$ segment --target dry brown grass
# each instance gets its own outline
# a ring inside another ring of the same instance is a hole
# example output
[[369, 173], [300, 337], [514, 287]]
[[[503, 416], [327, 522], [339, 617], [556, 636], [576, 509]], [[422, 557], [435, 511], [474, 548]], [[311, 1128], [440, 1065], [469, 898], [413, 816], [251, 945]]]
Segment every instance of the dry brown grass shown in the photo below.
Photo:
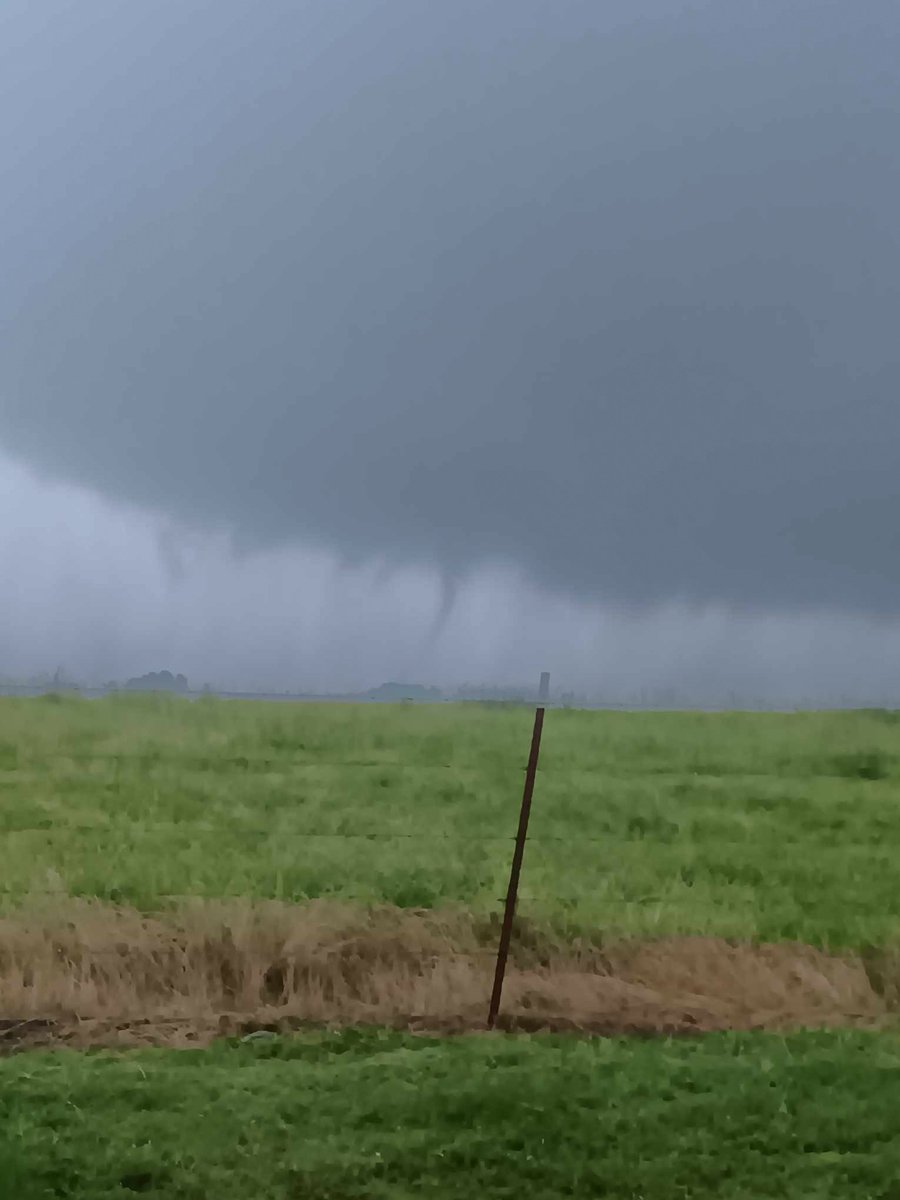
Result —
[[[84, 901], [64, 900], [51, 907], [31, 907], [0, 919], [0, 1045], [64, 1040], [76, 1044], [106, 1044], [137, 1040], [184, 1044], [257, 1028], [294, 1027], [303, 1023], [392, 1025], [422, 1030], [458, 1031], [483, 1028], [492, 975], [496, 932], [463, 912], [415, 912], [386, 907], [372, 910], [321, 903], [299, 906], [274, 903], [188, 903], [168, 913], [151, 916]], [[616, 944], [564, 943], [545, 931], [524, 928], [514, 947], [504, 994], [503, 1026], [522, 1029], [576, 1029], [601, 1033], [685, 1033], [711, 1030], [873, 1024], [885, 1019], [896, 993], [897, 963], [885, 955], [876, 966], [852, 955], [832, 956], [803, 945], [734, 945], [712, 938], [677, 938]]]

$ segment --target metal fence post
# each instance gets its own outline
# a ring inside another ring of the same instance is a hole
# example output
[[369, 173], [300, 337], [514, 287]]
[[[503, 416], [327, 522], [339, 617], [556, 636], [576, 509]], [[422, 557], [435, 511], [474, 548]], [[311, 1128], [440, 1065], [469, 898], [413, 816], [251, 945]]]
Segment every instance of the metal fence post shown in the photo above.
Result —
[[525, 783], [513, 856], [498, 949], [494, 980], [487, 1023], [488, 1029], [494, 1029], [499, 1011], [515, 912], [519, 884], [539, 755], [545, 708], [539, 706], [536, 710], [530, 753], [526, 773]]

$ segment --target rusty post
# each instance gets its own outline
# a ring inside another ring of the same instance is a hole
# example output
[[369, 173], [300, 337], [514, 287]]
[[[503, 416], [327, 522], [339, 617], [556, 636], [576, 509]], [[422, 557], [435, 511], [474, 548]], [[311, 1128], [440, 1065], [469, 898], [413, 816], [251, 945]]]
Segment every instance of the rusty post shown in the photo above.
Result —
[[537, 707], [535, 717], [532, 740], [518, 825], [498, 949], [495, 973], [487, 1023], [488, 1030], [494, 1029], [499, 1010], [510, 944], [518, 891], [539, 755], [545, 708]]

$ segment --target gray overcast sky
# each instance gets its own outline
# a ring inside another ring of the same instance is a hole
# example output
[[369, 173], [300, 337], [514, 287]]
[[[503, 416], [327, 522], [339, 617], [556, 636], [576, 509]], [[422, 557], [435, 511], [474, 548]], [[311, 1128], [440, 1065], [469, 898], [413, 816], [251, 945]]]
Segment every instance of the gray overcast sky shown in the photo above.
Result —
[[0, 448], [45, 478], [82, 485], [114, 505], [231, 539], [260, 573], [286, 554], [396, 569], [434, 596], [440, 582], [521, 577], [549, 606], [535, 626], [564, 619], [557, 603], [624, 621], [686, 604], [763, 619], [860, 622], [900, 610], [898, 439], [900, 432], [900, 10], [894, 1], [583, 0], [326, 0], [152, 0], [5, 0], [0, 11], [0, 329]]
[[334, 556], [287, 547], [235, 557], [222, 540], [68, 486], [49, 485], [0, 457], [0, 677], [21, 677], [62, 666], [80, 681], [98, 682], [164, 668], [185, 672], [195, 687], [206, 681], [236, 689], [359, 690], [388, 679], [535, 685], [540, 669], [551, 668], [554, 686], [612, 699], [637, 699], [642, 689], [674, 688], [696, 702], [727, 702], [730, 693], [777, 702], [900, 699], [900, 627], [837, 615], [752, 616], [671, 604], [627, 614], [543, 594], [514, 574], [494, 569], [477, 572], [463, 584], [440, 638], [430, 636], [440, 588], [436, 572], [341, 566]]

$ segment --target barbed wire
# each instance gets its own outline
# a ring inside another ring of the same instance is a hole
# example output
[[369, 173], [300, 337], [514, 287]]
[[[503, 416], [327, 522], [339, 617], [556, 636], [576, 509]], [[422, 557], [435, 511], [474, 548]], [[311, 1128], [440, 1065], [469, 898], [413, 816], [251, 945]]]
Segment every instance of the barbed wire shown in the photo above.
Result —
[[[37, 897], [50, 897], [61, 900], [79, 900], [118, 904], [127, 901], [129, 895], [136, 897], [151, 896], [157, 900], [187, 902], [213, 902], [237, 900], [250, 904], [319, 902], [324, 901], [364, 907], [368, 909], [393, 908], [401, 912], [442, 913], [468, 905], [478, 905], [487, 899], [502, 904], [506, 897], [486, 897], [476, 888], [466, 897], [442, 895], [437, 903], [418, 905], [398, 905], [388, 897], [358, 896], [349, 891], [318, 892], [313, 895], [289, 889], [280, 895], [262, 891], [223, 892], [219, 891], [163, 892], [150, 888], [134, 888], [112, 885], [102, 893], [51, 887], [43, 888], [0, 888], [0, 897], [21, 900]], [[550, 892], [517, 897], [519, 905], [543, 905], [549, 903], [563, 907], [581, 907], [619, 909], [650, 905], [662, 905], [695, 903], [695, 897], [689, 894], [694, 883], [673, 879], [670, 883], [677, 889], [670, 894], [652, 893], [644, 896], [628, 897], [613, 895], [599, 899], [595, 894]], [[141, 915], [154, 916], [153, 909], [140, 908]], [[476, 909], [475, 915], [496, 915], [495, 910], [483, 914]], [[162, 909], [159, 914], [171, 915], [170, 910]]]
[[[292, 829], [279, 826], [256, 826], [198, 825], [185, 822], [164, 823], [149, 825], [136, 821], [126, 825], [60, 824], [49, 826], [32, 826], [0, 827], [0, 834], [40, 834], [52, 837], [73, 833], [108, 834], [120, 833], [132, 838], [141, 833], [179, 832], [188, 837], [194, 834], [239, 835], [251, 834], [265, 837], [290, 838], [368, 840], [390, 840], [409, 839], [426, 841], [479, 842], [514, 842], [516, 837], [511, 834], [483, 834], [374, 830], [349, 831]], [[647, 835], [622, 838], [620, 832], [598, 835], [527, 834], [525, 841], [531, 844], [602, 844], [618, 852], [623, 843], [634, 846], [651, 844], [678, 845], [678, 837], [654, 838], [652, 828]], [[778, 846], [785, 851], [807, 848], [817, 839], [808, 837], [801, 839], [779, 839]], [[711, 844], [715, 849], [748, 847], [746, 837], [729, 839], [717, 838]], [[874, 848], [866, 845], [866, 852], [871, 853]], [[836, 848], [846, 851], [846, 844]]]

